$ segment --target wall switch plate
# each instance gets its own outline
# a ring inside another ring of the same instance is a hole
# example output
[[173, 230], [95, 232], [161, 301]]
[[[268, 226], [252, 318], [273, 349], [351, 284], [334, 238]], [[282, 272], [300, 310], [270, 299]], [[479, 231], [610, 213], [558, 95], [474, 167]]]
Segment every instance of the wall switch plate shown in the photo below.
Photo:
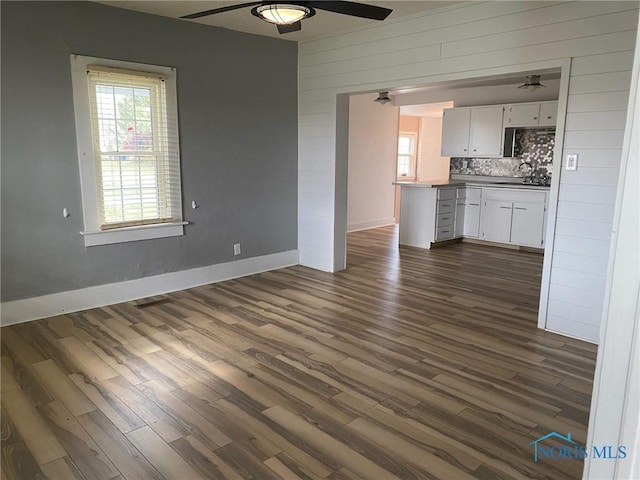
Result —
[[239, 243], [238, 244], [234, 244], [234, 255], [240, 255], [241, 253], [241, 247]]
[[577, 168], [578, 154], [567, 154], [566, 161], [565, 169], [574, 171], [578, 169]]

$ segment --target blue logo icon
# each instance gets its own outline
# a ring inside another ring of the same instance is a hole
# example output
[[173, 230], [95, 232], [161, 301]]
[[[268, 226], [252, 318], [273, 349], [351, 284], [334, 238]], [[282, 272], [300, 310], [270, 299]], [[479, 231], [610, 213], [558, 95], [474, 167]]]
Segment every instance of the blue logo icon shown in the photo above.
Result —
[[[611, 446], [613, 445], [593, 446], [591, 449], [584, 445], [580, 445], [571, 438], [571, 433], [567, 433], [566, 436], [554, 431], [538, 438], [527, 445], [534, 445], [534, 462], [538, 462], [539, 459], [546, 458], [555, 460], [562, 459], [585, 459], [589, 457], [605, 459], [623, 459], [627, 457], [626, 446]], [[550, 439], [557, 440], [551, 445], [545, 445], [543, 442]]]
[[550, 438], [557, 438], [568, 444], [570, 449], [578, 444], [571, 439], [571, 432], [564, 436], [554, 431], [542, 436], [527, 445], [534, 445], [534, 462], [538, 462], [538, 456], [539, 450], [542, 455], [548, 458], [551, 456], [552, 458], [551, 449], [554, 448], [559, 448], [554, 446], [548, 447], [539, 444], [543, 441]]

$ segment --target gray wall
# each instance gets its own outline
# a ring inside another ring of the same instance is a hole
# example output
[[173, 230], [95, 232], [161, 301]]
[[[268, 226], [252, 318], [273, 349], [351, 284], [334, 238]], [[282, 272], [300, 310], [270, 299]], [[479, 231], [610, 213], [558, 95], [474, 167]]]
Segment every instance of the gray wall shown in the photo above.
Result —
[[[2, 301], [6, 301], [137, 278], [289, 250], [297, 249], [297, 43], [257, 36], [84, 2], [2, 2], [2, 80]], [[83, 229], [81, 200], [69, 58], [71, 53], [178, 67], [178, 101], [182, 163], [182, 184], [186, 225], [185, 236], [87, 248], [78, 232]], [[243, 256], [233, 257], [233, 243], [242, 243]], [[192, 211], [190, 204], [194, 198], [202, 207]], [[72, 213], [66, 220], [61, 214], [64, 206]]]

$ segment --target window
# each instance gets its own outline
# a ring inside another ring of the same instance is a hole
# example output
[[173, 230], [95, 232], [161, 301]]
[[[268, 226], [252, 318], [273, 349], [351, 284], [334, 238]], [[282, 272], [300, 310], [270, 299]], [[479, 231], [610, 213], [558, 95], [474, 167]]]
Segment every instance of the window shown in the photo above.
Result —
[[148, 239], [183, 234], [180, 177], [175, 73], [173, 68], [137, 64], [73, 55], [72, 70], [85, 229], [82, 233], [87, 246]]
[[417, 136], [415, 133], [405, 132], [400, 132], [398, 138], [397, 176], [398, 179], [403, 180], [416, 179], [416, 150]]

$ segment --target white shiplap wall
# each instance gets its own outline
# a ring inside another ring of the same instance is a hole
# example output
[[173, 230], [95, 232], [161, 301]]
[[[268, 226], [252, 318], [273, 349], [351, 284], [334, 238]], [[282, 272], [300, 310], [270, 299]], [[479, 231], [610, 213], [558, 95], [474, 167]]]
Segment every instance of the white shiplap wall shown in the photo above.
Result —
[[616, 187], [615, 181], [619, 165], [638, 17], [638, 2], [546, 2], [500, 1], [457, 4], [437, 11], [385, 22], [370, 28], [302, 44], [299, 49], [299, 249], [301, 264], [328, 271], [344, 267], [340, 243], [341, 228], [334, 228], [334, 219], [343, 217], [347, 197], [340, 194], [345, 184], [341, 158], [336, 159], [336, 95], [344, 93], [374, 91], [458, 79], [556, 66], [568, 58], [572, 59], [566, 122], [565, 151], [580, 154], [577, 172], [562, 172], [559, 191], [557, 223], [549, 285], [548, 328], [597, 342]]

